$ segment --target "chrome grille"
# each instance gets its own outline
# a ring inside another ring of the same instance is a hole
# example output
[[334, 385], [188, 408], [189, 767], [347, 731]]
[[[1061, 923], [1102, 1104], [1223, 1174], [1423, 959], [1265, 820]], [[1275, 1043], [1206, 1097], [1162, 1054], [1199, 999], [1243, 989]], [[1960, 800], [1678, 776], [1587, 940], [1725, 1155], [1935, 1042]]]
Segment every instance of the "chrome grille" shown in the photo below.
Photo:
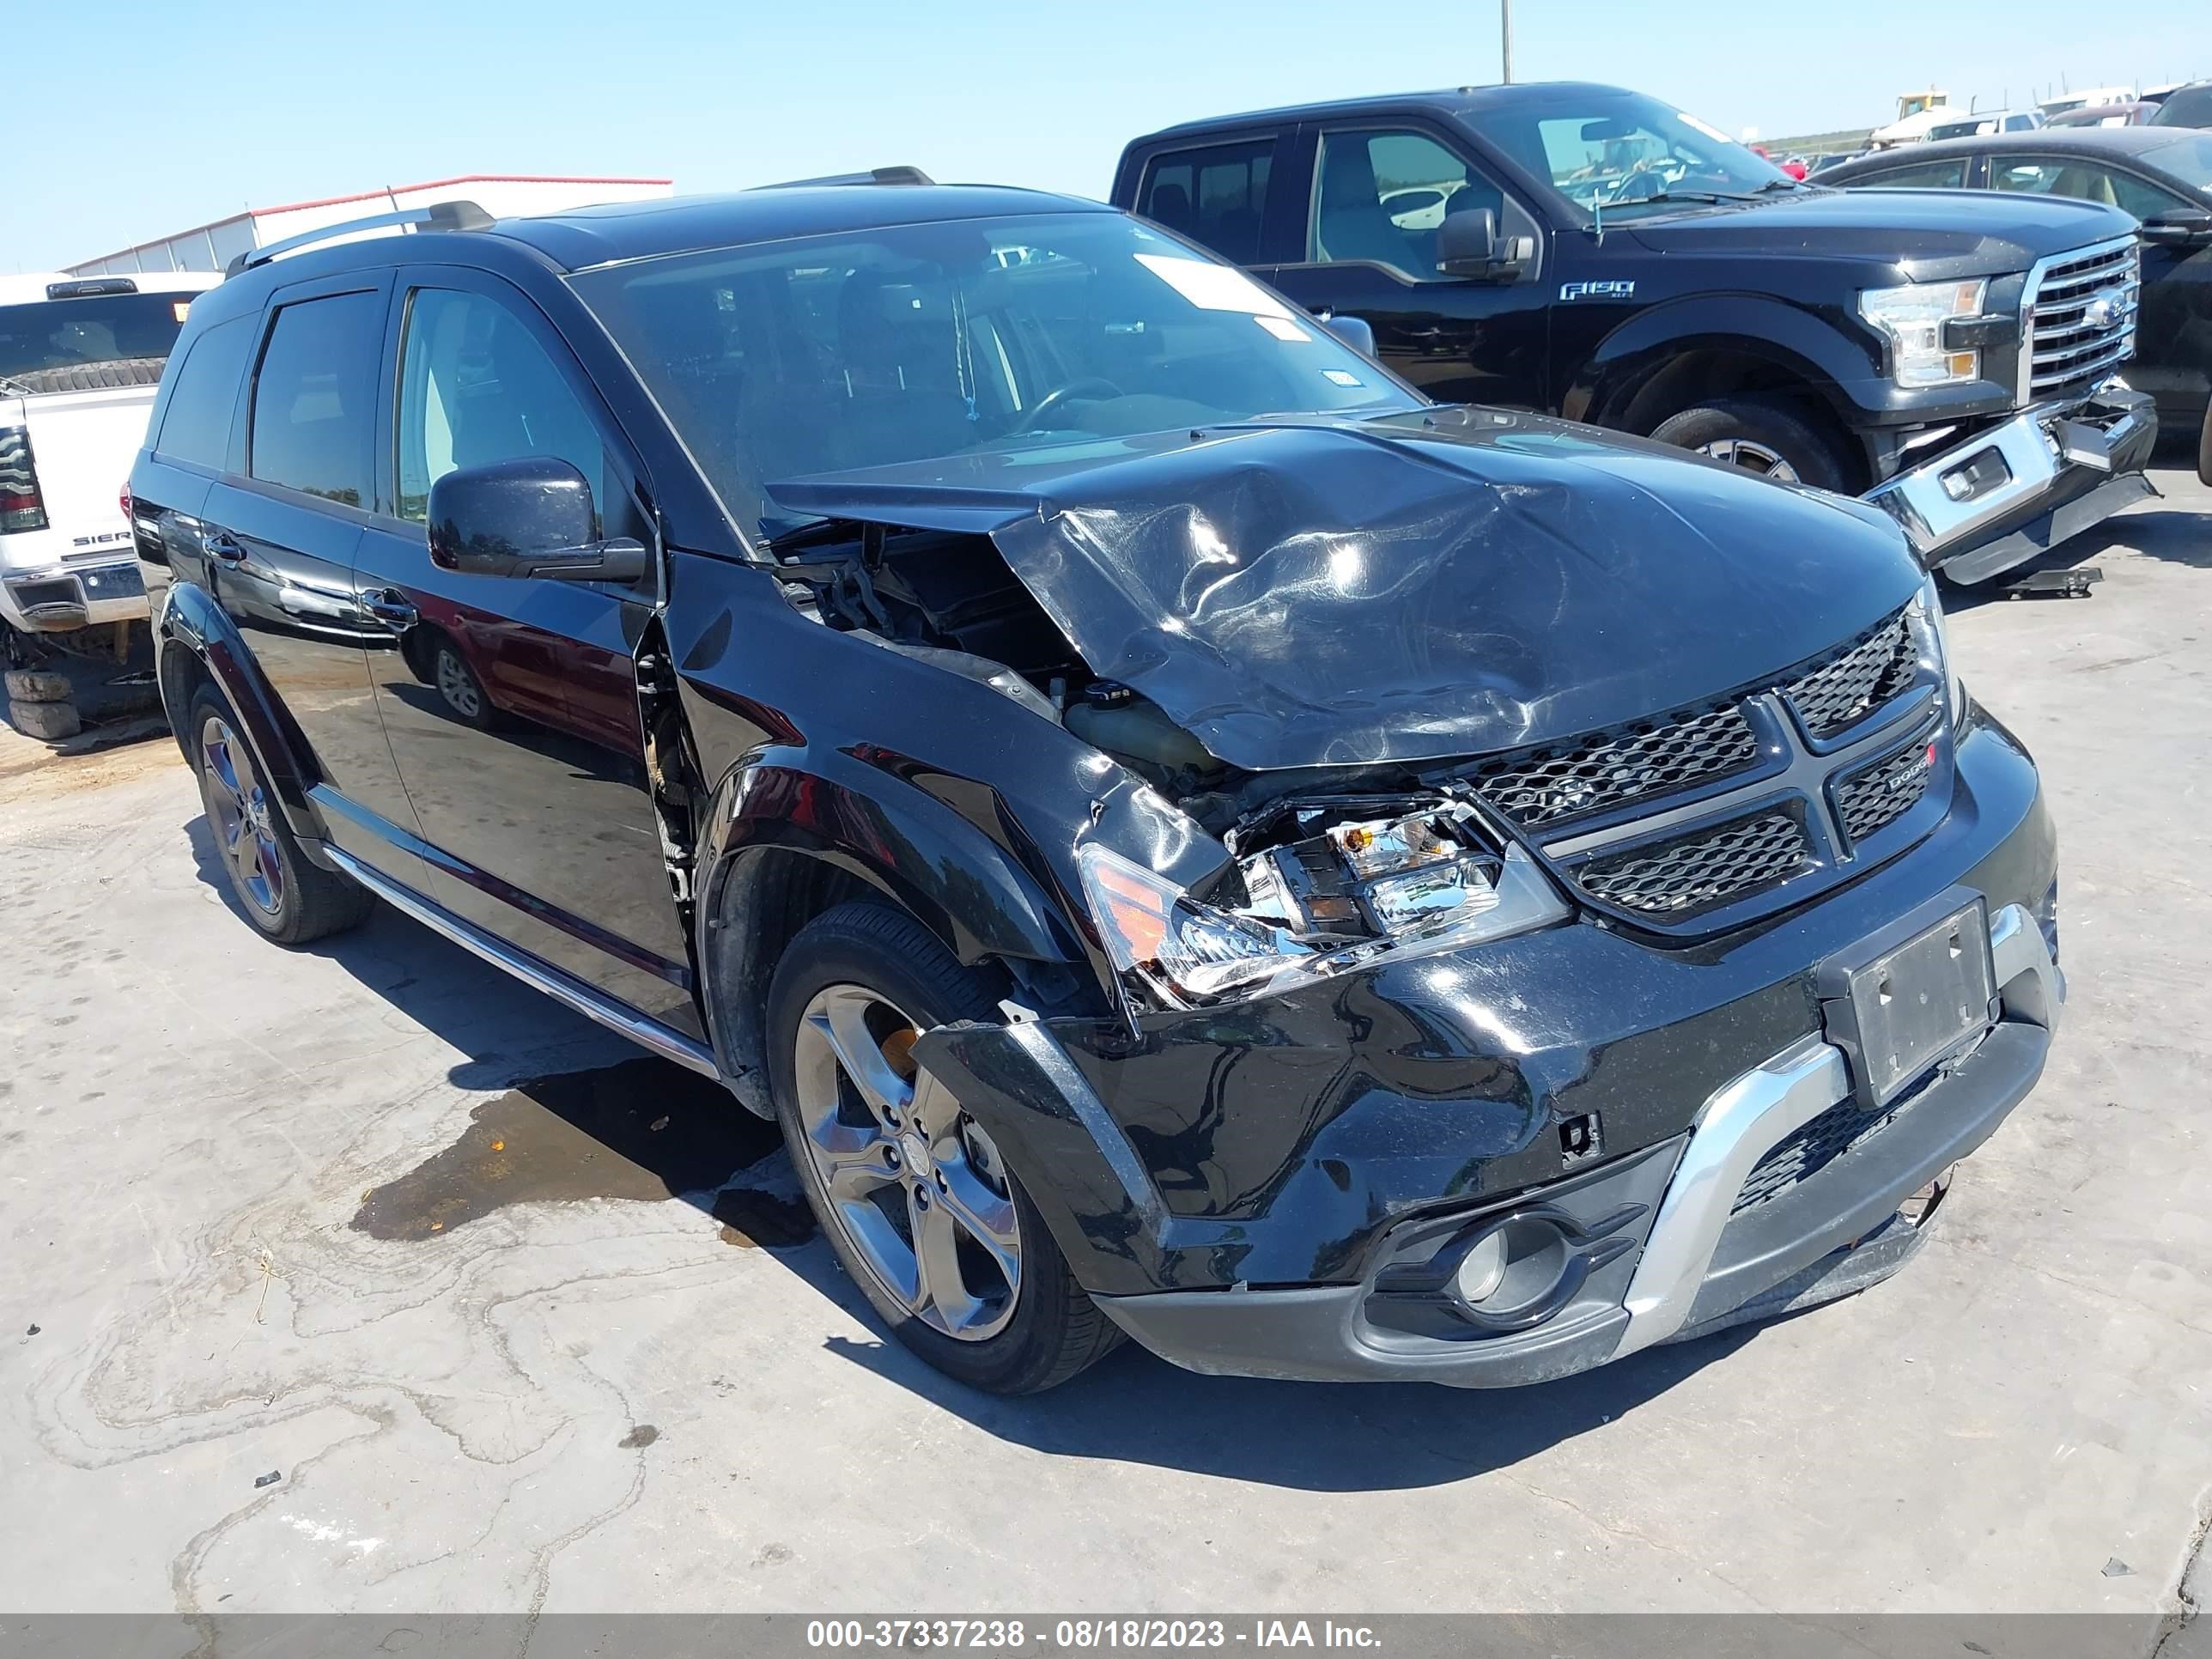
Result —
[[1932, 769], [1933, 743], [1919, 742], [1887, 757], [1845, 779], [1836, 789], [1838, 815], [1847, 836], [1855, 842], [1875, 833], [1918, 802], [1925, 793]]
[[1774, 812], [1709, 828], [1656, 847], [1590, 860], [1574, 873], [1577, 885], [1595, 898], [1636, 913], [1679, 917], [1703, 910], [1786, 879], [1808, 866], [1811, 853], [1801, 826], [1787, 813]]
[[1526, 827], [1546, 827], [1651, 796], [1675, 792], [1748, 769], [1759, 761], [1759, 744], [1740, 707], [1729, 705], [1682, 718], [1638, 725], [1486, 763], [1469, 780], [1492, 805]]
[[1809, 732], [1824, 738], [1844, 729], [1910, 686], [1917, 671], [1917, 655], [1904, 611], [1900, 611], [1831, 660], [1784, 686], [1784, 694]]
[[2031, 272], [2024, 298], [2021, 399], [2031, 402], [2094, 387], [2134, 353], [2140, 283], [2140, 247], [2132, 237], [2040, 262]]

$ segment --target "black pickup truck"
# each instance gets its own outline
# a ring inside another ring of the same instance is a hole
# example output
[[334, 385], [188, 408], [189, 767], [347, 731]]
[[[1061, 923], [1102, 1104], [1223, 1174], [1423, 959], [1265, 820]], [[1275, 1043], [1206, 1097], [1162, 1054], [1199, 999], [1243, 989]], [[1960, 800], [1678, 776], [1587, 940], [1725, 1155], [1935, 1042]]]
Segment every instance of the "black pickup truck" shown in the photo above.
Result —
[[1535, 410], [1659, 439], [1778, 478], [1867, 496], [1899, 520], [1923, 562], [1963, 583], [1995, 576], [2152, 492], [2141, 471], [2157, 435], [2151, 404], [2116, 378], [2134, 348], [2139, 258], [2135, 222], [2113, 208], [2071, 201], [1913, 191], [1848, 193], [1796, 182], [1714, 127], [1638, 93], [1592, 84], [1549, 83], [1449, 90], [1304, 106], [1188, 123], [1129, 143], [1114, 179], [1113, 202], [1240, 263], [1309, 310], [1364, 319], [1384, 363], [1438, 399]]

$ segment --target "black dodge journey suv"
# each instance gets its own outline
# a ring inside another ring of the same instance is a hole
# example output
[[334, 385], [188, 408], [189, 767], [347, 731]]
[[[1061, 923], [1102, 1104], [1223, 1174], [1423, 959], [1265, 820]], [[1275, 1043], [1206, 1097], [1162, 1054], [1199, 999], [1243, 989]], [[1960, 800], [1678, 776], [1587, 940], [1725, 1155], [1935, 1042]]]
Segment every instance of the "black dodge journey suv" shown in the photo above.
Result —
[[1939, 606], [1898, 525], [1875, 508], [1554, 418], [1427, 402], [1330, 328], [1175, 234], [1093, 203], [884, 175], [501, 222], [453, 203], [254, 252], [192, 308], [130, 483], [136, 543], [157, 601], [160, 684], [243, 915], [282, 945], [331, 933], [380, 899], [778, 1120], [836, 1254], [890, 1328], [934, 1366], [983, 1389], [1034, 1391], [1070, 1377], [1124, 1335], [1195, 1370], [1521, 1384], [1863, 1287], [1911, 1254], [1949, 1176], [2037, 1081], [2059, 1011], [2054, 836], [2030, 757], [1952, 672]]

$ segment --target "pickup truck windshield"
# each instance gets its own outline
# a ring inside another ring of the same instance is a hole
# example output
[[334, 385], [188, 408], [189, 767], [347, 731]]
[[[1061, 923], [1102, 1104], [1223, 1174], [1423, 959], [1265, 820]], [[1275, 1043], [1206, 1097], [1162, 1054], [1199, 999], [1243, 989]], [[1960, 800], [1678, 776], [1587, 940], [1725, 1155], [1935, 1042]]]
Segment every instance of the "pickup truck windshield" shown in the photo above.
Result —
[[792, 523], [764, 501], [764, 487], [784, 479], [981, 451], [1041, 448], [1279, 413], [1399, 410], [1417, 402], [1395, 380], [1243, 274], [1119, 214], [1071, 213], [908, 225], [659, 258], [602, 268], [570, 279], [618, 342], [744, 530], [772, 536]]
[[99, 295], [0, 307], [0, 377], [15, 378], [46, 371], [131, 360], [166, 359], [179, 335], [190, 294], [128, 294]]
[[1609, 220], [1648, 216], [1684, 201], [1752, 199], [1797, 186], [1778, 168], [1719, 130], [1642, 94], [1592, 93], [1577, 106], [1565, 99], [1506, 114], [1482, 117], [1482, 131], [1585, 215]]

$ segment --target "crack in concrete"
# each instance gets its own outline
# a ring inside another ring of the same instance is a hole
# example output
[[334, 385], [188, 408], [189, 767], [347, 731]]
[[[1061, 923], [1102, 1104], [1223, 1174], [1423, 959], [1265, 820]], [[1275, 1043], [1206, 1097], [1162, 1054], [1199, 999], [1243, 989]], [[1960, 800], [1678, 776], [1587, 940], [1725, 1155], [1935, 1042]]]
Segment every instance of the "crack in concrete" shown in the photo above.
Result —
[[2175, 1609], [2162, 1618], [2158, 1635], [2146, 1659], [2162, 1659], [2170, 1645], [2197, 1620], [2201, 1610], [2197, 1604], [2196, 1577], [2203, 1562], [2208, 1534], [2212, 1534], [2212, 1487], [2199, 1500], [2197, 1522], [2184, 1553], [2174, 1589]]

